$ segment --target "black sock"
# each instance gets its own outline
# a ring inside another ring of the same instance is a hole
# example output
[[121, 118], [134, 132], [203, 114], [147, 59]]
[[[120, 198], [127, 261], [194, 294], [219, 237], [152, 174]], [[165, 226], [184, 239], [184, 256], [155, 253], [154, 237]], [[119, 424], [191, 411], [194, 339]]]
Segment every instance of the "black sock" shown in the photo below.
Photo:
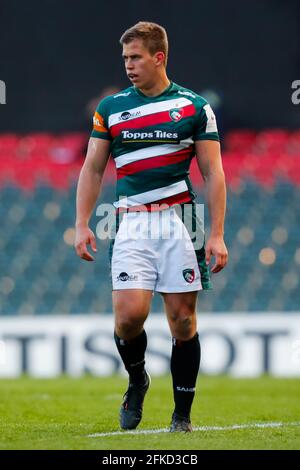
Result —
[[114, 332], [114, 336], [117, 348], [121, 357], [125, 367], [129, 374], [130, 381], [134, 383], [140, 383], [145, 381], [145, 371], [144, 367], [145, 363], [145, 352], [147, 345], [147, 335], [144, 329], [141, 334], [133, 339], [128, 341], [124, 340], [119, 337]]
[[171, 370], [173, 381], [173, 389], [175, 405], [175, 413], [185, 417], [189, 417], [191, 408], [195, 393], [195, 387], [200, 364], [200, 360], [201, 352], [198, 334], [197, 332], [196, 335], [191, 339], [187, 341], [181, 341], [173, 338], [173, 343], [171, 361]]

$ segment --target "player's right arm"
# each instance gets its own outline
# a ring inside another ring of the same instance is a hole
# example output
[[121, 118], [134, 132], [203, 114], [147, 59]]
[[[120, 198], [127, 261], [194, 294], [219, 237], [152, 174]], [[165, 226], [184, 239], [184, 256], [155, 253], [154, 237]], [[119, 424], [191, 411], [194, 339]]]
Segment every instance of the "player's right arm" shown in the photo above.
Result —
[[94, 234], [89, 227], [89, 221], [97, 200], [100, 193], [103, 176], [110, 154], [110, 140], [99, 138], [91, 137], [89, 141], [87, 153], [85, 161], [80, 173], [77, 190], [76, 207], [76, 222], [75, 226], [76, 230], [75, 237], [75, 249], [78, 256], [85, 260], [90, 261], [94, 260], [93, 256], [88, 251], [86, 246], [90, 244], [93, 251], [96, 252], [96, 239]]

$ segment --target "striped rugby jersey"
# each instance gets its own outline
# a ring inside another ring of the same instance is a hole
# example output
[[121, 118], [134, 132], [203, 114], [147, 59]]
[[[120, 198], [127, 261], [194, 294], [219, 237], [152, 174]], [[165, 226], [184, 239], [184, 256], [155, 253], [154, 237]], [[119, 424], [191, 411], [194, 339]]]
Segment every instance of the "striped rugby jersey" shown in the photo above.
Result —
[[116, 192], [117, 200], [114, 204], [117, 209], [142, 210], [141, 206], [146, 206], [147, 210], [159, 209], [158, 205], [165, 204], [171, 205], [192, 202], [196, 198], [189, 177], [189, 169], [191, 161], [195, 154], [194, 142], [198, 140], [219, 140], [215, 116], [210, 106], [204, 98], [189, 90], [171, 82], [167, 89], [159, 95], [154, 97], [145, 96], [138, 88], [132, 86], [114, 95], [106, 97], [100, 102], [94, 115], [92, 137], [111, 140], [111, 154], [116, 164], [117, 176], [117, 185]]

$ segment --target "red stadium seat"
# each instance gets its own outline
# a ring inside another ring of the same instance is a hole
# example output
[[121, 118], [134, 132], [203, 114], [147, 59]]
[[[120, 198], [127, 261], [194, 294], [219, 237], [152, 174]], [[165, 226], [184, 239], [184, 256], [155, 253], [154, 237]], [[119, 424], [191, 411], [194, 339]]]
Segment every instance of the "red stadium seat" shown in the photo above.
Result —
[[54, 138], [53, 134], [45, 133], [33, 133], [25, 136], [21, 139], [19, 145], [18, 150], [18, 154], [21, 155], [21, 154], [26, 155], [28, 159], [35, 159], [33, 160], [41, 159], [45, 159], [49, 158], [49, 152], [53, 144]]
[[290, 134], [287, 145], [287, 149], [288, 153], [295, 155], [298, 155], [300, 158], [300, 131], [295, 131]]
[[64, 164], [73, 162], [79, 159], [83, 158], [87, 145], [88, 139], [85, 133], [71, 133], [69, 134], [65, 134], [57, 137], [52, 147], [50, 152], [50, 156], [51, 160], [55, 162]]
[[254, 144], [256, 137], [256, 132], [251, 130], [233, 130], [228, 132], [225, 136], [224, 141], [224, 147], [226, 151], [249, 152]]
[[263, 131], [257, 134], [257, 138], [256, 139], [254, 148], [255, 152], [263, 153], [268, 152], [281, 152], [286, 150], [288, 144], [289, 138], [289, 132], [284, 130], [278, 129], [273, 129], [269, 130]]
[[241, 176], [241, 172], [244, 164], [245, 154], [242, 152], [234, 151], [229, 152], [222, 152], [222, 159], [226, 180], [230, 185], [235, 187], [240, 184]]
[[15, 150], [17, 147], [19, 143], [19, 138], [17, 135], [13, 134], [1, 134], [0, 137], [0, 149], [3, 150]]
[[0, 134], [0, 159], [3, 160], [5, 159], [10, 160], [14, 158], [19, 142], [19, 138], [17, 135], [13, 134]]

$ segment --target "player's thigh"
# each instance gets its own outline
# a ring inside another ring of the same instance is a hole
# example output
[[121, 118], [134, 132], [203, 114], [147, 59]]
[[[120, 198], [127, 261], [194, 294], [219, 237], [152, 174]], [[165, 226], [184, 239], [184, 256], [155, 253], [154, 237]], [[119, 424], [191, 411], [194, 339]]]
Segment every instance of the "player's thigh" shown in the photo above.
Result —
[[152, 290], [140, 289], [121, 289], [119, 290], [113, 290], [112, 295], [112, 299], [113, 307], [115, 315], [116, 322], [126, 322], [126, 321], [134, 323], [144, 322], [149, 314], [153, 294]]

